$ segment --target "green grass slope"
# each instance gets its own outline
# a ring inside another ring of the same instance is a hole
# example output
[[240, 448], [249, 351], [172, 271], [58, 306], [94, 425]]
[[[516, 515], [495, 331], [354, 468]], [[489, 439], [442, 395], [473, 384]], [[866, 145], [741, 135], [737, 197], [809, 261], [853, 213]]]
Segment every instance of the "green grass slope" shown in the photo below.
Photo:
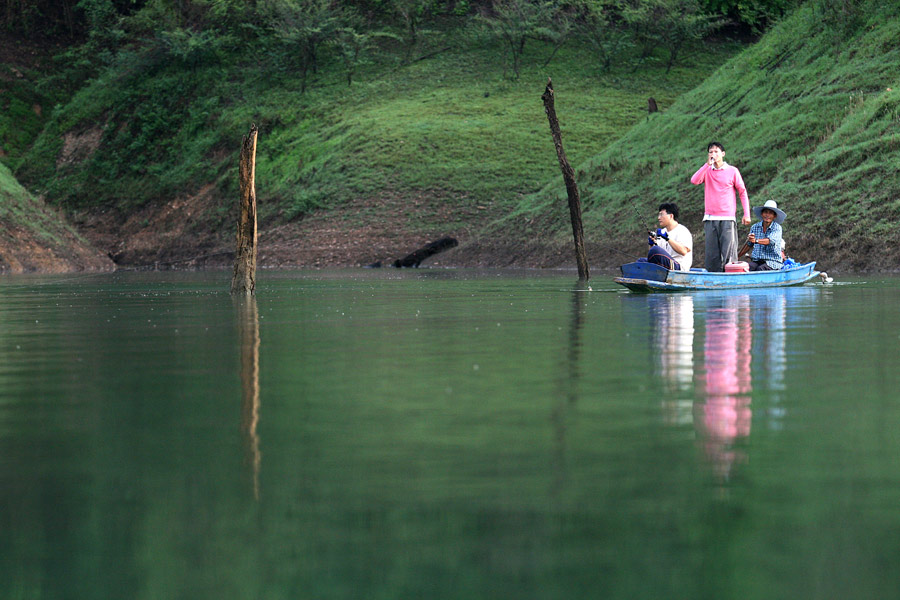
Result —
[[647, 97], [654, 96], [663, 109], [702, 81], [715, 64], [735, 54], [742, 46], [731, 42], [713, 43], [705, 52], [690, 54], [668, 74], [660, 62], [621, 66], [603, 75], [588, 52], [575, 46], [562, 49], [545, 68], [541, 66], [550, 55], [551, 48], [529, 41], [521, 77], [514, 82], [505, 74], [503, 49], [479, 38], [474, 31], [450, 27], [420, 51], [431, 57], [401, 66], [387, 47], [380, 50], [349, 86], [339, 64], [324, 59], [319, 73], [304, 92], [296, 73], [279, 62], [264, 48], [229, 48], [188, 59], [145, 48], [121, 53], [116, 64], [56, 110], [16, 172], [22, 181], [52, 202], [77, 211], [113, 207], [125, 214], [214, 187], [212, 208], [190, 218], [231, 239], [230, 211], [237, 196], [237, 157], [241, 137], [255, 121], [260, 127], [256, 182], [263, 224], [272, 224], [392, 190], [401, 193], [433, 192], [459, 206], [491, 205], [499, 212], [515, 205], [523, 195], [538, 191], [559, 171], [540, 98], [548, 75], [553, 77], [569, 155], [579, 161], [597, 153], [646, 116]]
[[[726, 160], [740, 168], [754, 206], [774, 198], [789, 215], [784, 227], [790, 255], [803, 260], [818, 260], [823, 268], [896, 269], [900, 264], [900, 230], [896, 222], [900, 207], [900, 6], [861, 2], [847, 15], [823, 9], [829, 2], [811, 2], [773, 29], [758, 43], [720, 66], [703, 84], [681, 98], [667, 110], [640, 123], [604, 151], [579, 166], [579, 181], [585, 212], [585, 233], [598, 263], [612, 265], [645, 250], [642, 232], [655, 223], [656, 208], [660, 202], [676, 201], [682, 209], [682, 221], [695, 233], [695, 245], [702, 255], [703, 191], [689, 183], [690, 176], [704, 163], [707, 142], [717, 139], [726, 146]], [[494, 225], [495, 232], [526, 224], [523, 235], [550, 235], [560, 244], [571, 237], [561, 179], [522, 202], [509, 218]]]

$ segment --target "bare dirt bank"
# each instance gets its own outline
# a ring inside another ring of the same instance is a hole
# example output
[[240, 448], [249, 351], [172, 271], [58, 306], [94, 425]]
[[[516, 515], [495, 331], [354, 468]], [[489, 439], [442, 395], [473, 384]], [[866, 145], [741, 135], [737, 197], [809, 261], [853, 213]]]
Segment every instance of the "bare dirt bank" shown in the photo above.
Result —
[[[361, 198], [331, 210], [322, 210], [289, 222], [279, 221], [276, 214], [259, 221], [259, 267], [264, 268], [323, 268], [364, 267], [378, 262], [385, 266], [436, 239], [449, 235], [459, 240], [459, 246], [428, 259], [422, 266], [506, 268], [575, 268], [574, 251], [566, 223], [524, 223], [485, 233], [485, 226], [504, 216], [502, 206], [474, 205], [452, 210], [445, 194], [436, 191], [385, 192], [375, 197]], [[118, 268], [137, 269], [231, 268], [233, 258], [236, 229], [236, 211], [221, 211], [222, 199], [214, 198], [211, 186], [197, 194], [145, 207], [129, 216], [101, 209], [72, 216], [75, 227], [103, 254], [111, 257]], [[828, 240], [789, 238], [789, 255], [800, 261], [818, 260], [819, 267], [833, 273], [885, 272], [897, 269], [900, 250], [876, 252], [874, 248], [830, 248]], [[586, 231], [586, 249], [592, 270], [612, 269], [646, 254], [645, 232], [620, 232], [617, 239], [598, 239], [596, 232]], [[703, 266], [703, 228], [694, 227], [694, 263]]]
[[[9, 222], [5, 219], [0, 219], [0, 274], [41, 273], [63, 273], [89, 271], [112, 271], [116, 266], [110, 258], [93, 247], [69, 228], [62, 225], [53, 228], [52, 236], [46, 234], [47, 229], [26, 227], [21, 224]], [[61, 219], [46, 207], [41, 206], [48, 221], [63, 223]]]

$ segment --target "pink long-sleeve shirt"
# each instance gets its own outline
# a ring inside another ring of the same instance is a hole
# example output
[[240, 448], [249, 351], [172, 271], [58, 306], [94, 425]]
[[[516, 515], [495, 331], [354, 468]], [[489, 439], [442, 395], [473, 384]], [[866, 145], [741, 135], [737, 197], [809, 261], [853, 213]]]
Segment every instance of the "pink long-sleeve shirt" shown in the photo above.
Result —
[[725, 163], [721, 169], [713, 169], [706, 162], [691, 178], [691, 183], [695, 185], [704, 184], [705, 212], [704, 221], [708, 216], [717, 219], [734, 219], [736, 214], [736, 206], [735, 189], [739, 194], [745, 217], [750, 215], [749, 200], [745, 185], [738, 169]]

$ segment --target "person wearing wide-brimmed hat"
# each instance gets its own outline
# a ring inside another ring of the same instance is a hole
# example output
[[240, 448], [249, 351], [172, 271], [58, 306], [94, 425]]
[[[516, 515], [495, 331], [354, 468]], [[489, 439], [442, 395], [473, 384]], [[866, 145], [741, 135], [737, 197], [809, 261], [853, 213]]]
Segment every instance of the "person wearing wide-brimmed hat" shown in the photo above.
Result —
[[778, 208], [776, 200], [767, 200], [764, 205], [754, 207], [752, 212], [761, 220], [751, 226], [750, 233], [747, 240], [737, 255], [742, 256], [752, 249], [751, 258], [748, 262], [751, 271], [764, 270], [779, 270], [783, 267], [782, 246], [782, 224], [786, 216], [785, 212]]

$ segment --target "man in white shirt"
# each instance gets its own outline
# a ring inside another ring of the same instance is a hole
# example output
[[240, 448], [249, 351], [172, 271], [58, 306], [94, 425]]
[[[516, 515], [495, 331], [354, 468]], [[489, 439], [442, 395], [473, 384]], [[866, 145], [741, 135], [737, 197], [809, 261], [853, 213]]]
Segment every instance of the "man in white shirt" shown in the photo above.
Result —
[[683, 225], [679, 224], [677, 220], [679, 213], [677, 205], [673, 203], [664, 203], [659, 206], [658, 221], [660, 227], [655, 233], [651, 232], [648, 242], [651, 246], [648, 255], [647, 260], [669, 269], [686, 271], [690, 270], [692, 262], [692, 233]]

